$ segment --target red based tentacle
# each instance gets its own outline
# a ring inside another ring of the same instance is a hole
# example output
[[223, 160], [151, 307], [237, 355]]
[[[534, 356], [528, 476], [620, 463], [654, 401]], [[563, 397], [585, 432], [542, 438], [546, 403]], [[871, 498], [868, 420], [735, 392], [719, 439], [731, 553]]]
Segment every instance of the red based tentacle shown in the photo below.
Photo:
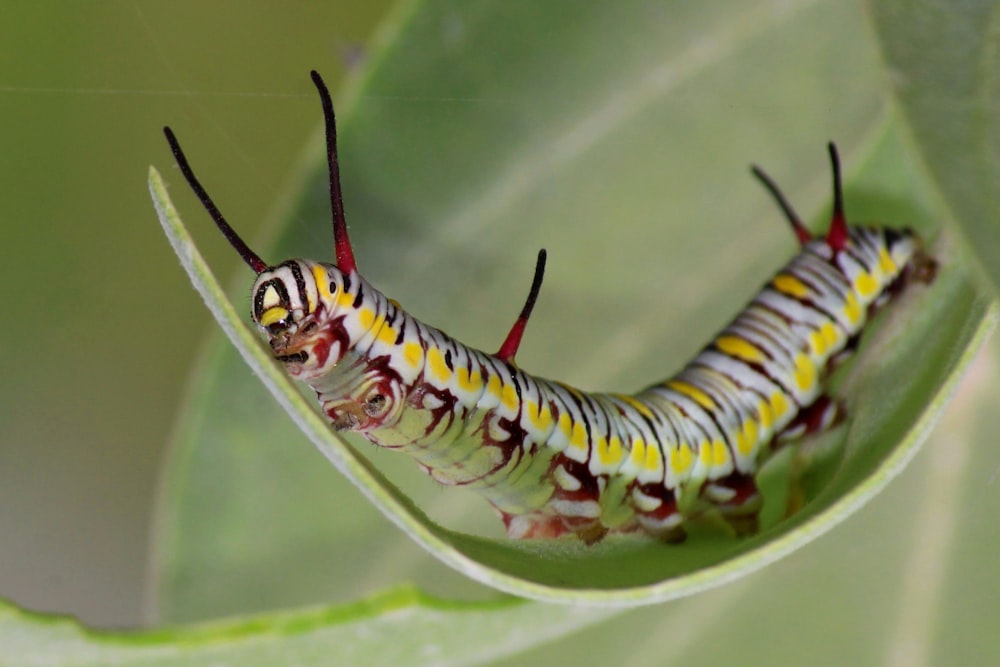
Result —
[[828, 245], [835, 252], [843, 249], [848, 241], [849, 231], [844, 211], [843, 194], [839, 156], [835, 144], [831, 141], [828, 145], [833, 175], [834, 205], [829, 228], [826, 239]]
[[229, 224], [195, 175], [186, 158], [175, 135], [169, 127], [164, 127], [163, 130], [168, 143], [182, 173], [200, 201], [224, 236], [255, 273], [259, 274], [266, 270], [268, 265], [255, 253], [246, 244]]
[[805, 246], [813, 237], [811, 233], [794, 210], [778, 186], [769, 175], [756, 165], [751, 165], [751, 172], [765, 187], [782, 210], [801, 246]]
[[335, 256], [338, 268], [345, 273], [351, 273], [357, 271], [353, 250], [348, 236], [341, 189], [337, 151], [336, 121], [331, 97], [327, 87], [318, 73], [313, 69], [311, 77], [320, 95], [324, 116], [326, 132], [327, 156], [329, 171], [329, 185], [332, 214]]
[[522, 310], [495, 356], [501, 360], [507, 362], [513, 361], [521, 342], [528, 321], [538, 296], [543, 279], [547, 254], [545, 249], [541, 249], [538, 254], [533, 281], [529, 293]]

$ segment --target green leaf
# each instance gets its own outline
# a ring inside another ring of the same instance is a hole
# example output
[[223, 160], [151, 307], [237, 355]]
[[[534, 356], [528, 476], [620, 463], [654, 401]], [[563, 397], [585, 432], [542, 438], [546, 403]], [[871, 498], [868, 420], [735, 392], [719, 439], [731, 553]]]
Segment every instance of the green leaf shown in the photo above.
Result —
[[[750, 157], [767, 166], [802, 211], [813, 210], [830, 189], [822, 141], [836, 137], [849, 173], [847, 204], [851, 219], [911, 225], [933, 238], [942, 219], [928, 175], [914, 166], [882, 84], [882, 74], [872, 45], [855, 39], [865, 28], [853, 5], [820, 2], [674, 5], [667, 16], [641, 3], [574, 9], [572, 22], [556, 4], [413, 5], [352, 95], [340, 104], [341, 161], [349, 219], [360, 266], [369, 278], [417, 315], [478, 347], [494, 348], [515, 313], [538, 245], [551, 252], [547, 283], [521, 357], [523, 368], [590, 388], [630, 390], [669, 375], [732, 315], [795, 247], [783, 222], [743, 171]], [[440, 594], [485, 595], [437, 566], [378, 518], [362, 494], [437, 560], [492, 587], [543, 600], [610, 605], [644, 604], [686, 595], [738, 578], [798, 548], [847, 516], [886, 484], [913, 454], [996, 315], [969, 279], [965, 255], [944, 232], [933, 247], [943, 269], [931, 289], [915, 288], [874, 326], [856, 362], [839, 383], [853, 417], [834, 437], [837, 455], [815, 464], [808, 505], [790, 520], [780, 521], [786, 476], [777, 464], [764, 474], [768, 527], [754, 539], [736, 541], [708, 531], [675, 548], [633, 538], [612, 538], [590, 549], [570, 541], [517, 543], [496, 539], [497, 525], [477, 499], [418, 479], [411, 462], [359, 443], [359, 452], [338, 442], [267, 357], [267, 353], [225, 305], [154, 177], [151, 183], [165, 227], [202, 293], [212, 292], [212, 309], [314, 443], [362, 492], [339, 483], [282, 418], [229, 349], [214, 341], [200, 366], [164, 486], [157, 550], [162, 609], [168, 618], [179, 619], [356, 595], [393, 581], [411, 579]], [[269, 257], [330, 255], [321, 170], [314, 147], [301, 201], [283, 218], [296, 222]]]
[[62, 667], [166, 665], [209, 666], [227, 664], [251, 667], [255, 665], [324, 665], [479, 664], [546, 641], [553, 635], [574, 631], [607, 617], [609, 612], [596, 610], [549, 609], [511, 599], [490, 603], [454, 603], [434, 599], [406, 587], [348, 605], [298, 610], [188, 627], [129, 633], [102, 633], [83, 629], [71, 619], [33, 614], [0, 602], [0, 665], [26, 667], [58, 665]]
[[952, 220], [964, 236], [995, 286], [1000, 285], [1000, 158], [1000, 36], [998, 20], [1000, 5], [994, 0], [978, 0], [950, 3], [931, 0], [873, 0], [868, 4], [898, 104], [919, 153], [933, 179], [931, 184], [947, 205]]

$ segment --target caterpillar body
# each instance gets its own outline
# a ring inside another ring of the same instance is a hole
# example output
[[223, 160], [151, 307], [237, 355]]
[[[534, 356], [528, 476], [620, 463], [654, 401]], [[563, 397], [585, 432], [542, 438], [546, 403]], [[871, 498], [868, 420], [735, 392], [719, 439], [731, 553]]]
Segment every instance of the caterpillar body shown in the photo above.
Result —
[[828, 374], [854, 347], [871, 313], [913, 280], [931, 282], [936, 265], [912, 230], [873, 226], [848, 226], [844, 217], [838, 156], [830, 143], [834, 185], [834, 211], [826, 236], [815, 237], [807, 230], [772, 180], [757, 167], [752, 169], [784, 211], [802, 248], [773, 278], [738, 316], [675, 376], [633, 395], [583, 392], [564, 383], [533, 377], [513, 362], [542, 281], [546, 251], [540, 251], [531, 290], [519, 317], [495, 355], [472, 349], [412, 316], [359, 275], [348, 237], [340, 188], [334, 112], [329, 92], [317, 72], [311, 72], [325, 112], [336, 265], [296, 258], [271, 267], [257, 256], [230, 227], [195, 176], [170, 128], [164, 130], [180, 169], [224, 235], [258, 276], [252, 290], [252, 317], [291, 376], [310, 385], [333, 429], [359, 432], [376, 445], [405, 452], [439, 483], [474, 488], [497, 510], [511, 538], [549, 538], [573, 533], [590, 544], [610, 532], [642, 531], [669, 542], [683, 540], [688, 506], [714, 506], [739, 535], [756, 532], [762, 501], [754, 480], [761, 464], [781, 443], [837, 424], [844, 413], [840, 403], [823, 393]]

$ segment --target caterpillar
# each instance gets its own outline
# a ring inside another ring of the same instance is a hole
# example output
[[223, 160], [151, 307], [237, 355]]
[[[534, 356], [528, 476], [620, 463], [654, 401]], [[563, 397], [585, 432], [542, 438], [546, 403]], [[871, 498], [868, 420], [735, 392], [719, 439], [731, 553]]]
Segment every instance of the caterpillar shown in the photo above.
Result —
[[409, 454], [435, 481], [477, 490], [499, 514], [510, 538], [553, 538], [572, 533], [590, 544], [610, 533], [641, 531], [667, 542], [682, 541], [692, 508], [714, 508], [739, 536], [756, 533], [762, 500], [754, 479], [763, 461], [785, 442], [834, 426], [844, 417], [843, 403], [823, 393], [831, 371], [854, 349], [870, 315], [912, 281], [931, 283], [937, 266], [912, 229], [846, 224], [838, 152], [829, 143], [834, 199], [830, 226], [823, 237], [811, 234], [773, 180], [758, 167], [751, 168], [788, 219], [801, 249], [733, 320], [676, 375], [632, 395], [584, 392], [564, 383], [535, 377], [518, 367], [514, 360], [542, 283], [547, 253], [540, 251], [531, 288], [519, 315], [495, 354], [475, 350], [415, 318], [360, 276], [347, 232], [339, 174], [335, 115], [330, 94], [320, 75], [312, 71], [325, 119], [335, 264], [295, 258], [271, 266], [254, 253], [226, 221], [193, 172], [172, 130], [163, 129], [178, 167], [219, 229], [257, 277], [251, 291], [251, 317], [288, 373], [312, 387], [333, 430], [358, 432], [375, 445]]

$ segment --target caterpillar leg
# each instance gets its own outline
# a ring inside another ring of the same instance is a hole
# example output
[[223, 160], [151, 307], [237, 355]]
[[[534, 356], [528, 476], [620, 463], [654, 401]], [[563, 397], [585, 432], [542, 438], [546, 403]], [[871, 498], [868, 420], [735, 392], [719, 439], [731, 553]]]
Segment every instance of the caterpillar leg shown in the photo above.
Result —
[[759, 530], [759, 514], [763, 504], [763, 498], [752, 475], [735, 472], [721, 479], [705, 482], [701, 491], [702, 497], [719, 509], [722, 517], [739, 538], [756, 534]]
[[666, 543], [673, 544], [678, 544], [686, 540], [687, 534], [683, 525], [684, 517], [679, 510], [674, 492], [666, 488], [661, 484], [648, 484], [634, 487], [631, 492], [632, 503], [636, 510], [636, 519], [639, 525], [645, 533]]
[[832, 398], [826, 395], [821, 395], [810, 405], [801, 409], [797, 416], [779, 433], [775, 436], [773, 448], [777, 448], [790, 441], [799, 439], [808, 435], [831, 429], [840, 424], [846, 416], [846, 408], [841, 401]]
[[570, 534], [574, 534], [582, 541], [589, 546], [601, 541], [608, 533], [608, 528], [598, 521], [590, 520], [574, 521], [570, 518], [557, 515], [512, 515], [500, 512], [509, 539], [551, 539]]

